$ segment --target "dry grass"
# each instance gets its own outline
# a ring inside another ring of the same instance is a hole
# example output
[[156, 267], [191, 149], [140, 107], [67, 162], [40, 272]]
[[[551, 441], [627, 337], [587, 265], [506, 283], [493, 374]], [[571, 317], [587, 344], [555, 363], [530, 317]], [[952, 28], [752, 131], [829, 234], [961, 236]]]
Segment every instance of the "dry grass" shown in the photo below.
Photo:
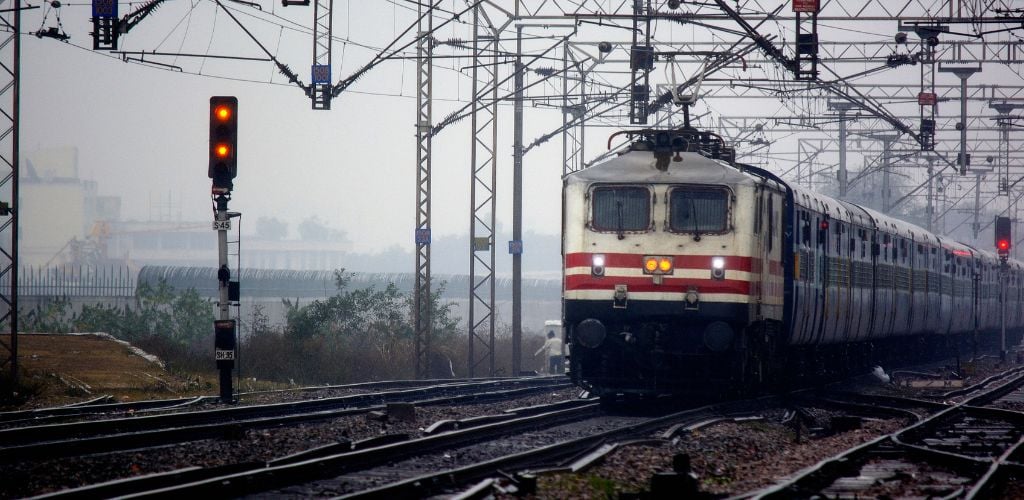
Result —
[[[132, 351], [130, 347], [103, 336], [87, 334], [72, 335], [60, 334], [19, 334], [19, 363], [24, 384], [40, 389], [21, 409], [27, 408], [62, 405], [90, 399], [103, 395], [110, 395], [122, 401], [172, 398], [215, 393], [216, 375], [212, 369], [208, 374], [180, 376], [167, 372], [160, 364], [149, 360]], [[0, 340], [9, 345], [9, 335], [3, 335]]]

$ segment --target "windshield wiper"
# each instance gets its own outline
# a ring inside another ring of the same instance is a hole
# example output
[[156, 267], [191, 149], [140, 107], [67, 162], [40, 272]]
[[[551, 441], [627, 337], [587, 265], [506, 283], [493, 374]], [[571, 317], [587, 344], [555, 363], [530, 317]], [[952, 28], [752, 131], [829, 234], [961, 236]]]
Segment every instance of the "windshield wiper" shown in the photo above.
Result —
[[700, 241], [701, 237], [700, 235], [698, 222], [696, 217], [696, 213], [695, 206], [693, 199], [689, 199], [690, 211], [690, 216], [693, 221], [694, 231], [693, 230], [694, 237], [694, 241]]
[[617, 236], [619, 240], [623, 240], [625, 236], [624, 235], [623, 223], [622, 218], [622, 201], [616, 201], [617, 213]]

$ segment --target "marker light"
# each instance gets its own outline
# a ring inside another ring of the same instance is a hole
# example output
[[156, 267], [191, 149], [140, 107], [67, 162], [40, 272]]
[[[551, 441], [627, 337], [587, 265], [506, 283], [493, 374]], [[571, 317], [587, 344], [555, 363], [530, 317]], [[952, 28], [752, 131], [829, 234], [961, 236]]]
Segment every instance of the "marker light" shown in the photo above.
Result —
[[645, 256], [643, 260], [643, 268], [645, 274], [671, 274], [673, 269], [673, 258], [666, 256]]

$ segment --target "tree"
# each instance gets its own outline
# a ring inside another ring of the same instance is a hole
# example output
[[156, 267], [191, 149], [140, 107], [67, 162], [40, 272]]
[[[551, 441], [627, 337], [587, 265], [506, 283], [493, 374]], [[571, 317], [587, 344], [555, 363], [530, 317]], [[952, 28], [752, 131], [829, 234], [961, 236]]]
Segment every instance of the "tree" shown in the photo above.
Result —
[[264, 217], [257, 218], [256, 225], [256, 236], [262, 239], [279, 241], [285, 239], [288, 233], [288, 223], [275, 217]]
[[305, 241], [345, 241], [346, 235], [344, 231], [331, 228], [317, 216], [315, 215], [303, 220], [298, 226], [299, 238]]

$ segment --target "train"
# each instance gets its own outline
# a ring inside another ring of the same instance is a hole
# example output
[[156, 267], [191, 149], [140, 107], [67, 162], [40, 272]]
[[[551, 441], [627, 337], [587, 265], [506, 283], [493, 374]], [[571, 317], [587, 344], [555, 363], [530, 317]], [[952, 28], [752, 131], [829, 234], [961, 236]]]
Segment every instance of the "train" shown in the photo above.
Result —
[[1018, 341], [1024, 324], [1024, 264], [962, 243], [859, 205], [825, 196], [787, 181], [766, 170], [735, 161], [735, 151], [714, 133], [688, 128], [625, 131], [631, 142], [609, 160], [564, 176], [562, 201], [563, 317], [572, 381], [596, 395], [717, 393], [726, 389], [760, 390], [805, 377], [824, 379], [881, 365], [948, 356], [972, 346]]

